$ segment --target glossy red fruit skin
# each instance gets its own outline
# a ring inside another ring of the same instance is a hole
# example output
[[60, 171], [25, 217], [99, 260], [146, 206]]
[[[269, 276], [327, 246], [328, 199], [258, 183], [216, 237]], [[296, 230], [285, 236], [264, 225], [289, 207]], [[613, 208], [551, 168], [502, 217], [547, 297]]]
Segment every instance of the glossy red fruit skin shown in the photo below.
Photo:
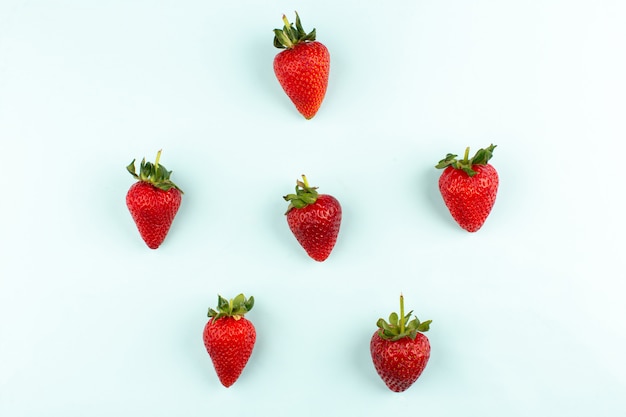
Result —
[[221, 317], [216, 320], [212, 317], [207, 323], [203, 332], [203, 340], [207, 351], [213, 363], [216, 372], [221, 383], [226, 387], [233, 385], [240, 376], [248, 361], [252, 353], [256, 339], [256, 332], [252, 323], [243, 317], [238, 318], [232, 317]]
[[319, 262], [326, 260], [335, 246], [340, 228], [342, 216], [342, 209], [338, 200], [330, 195], [324, 194], [320, 194], [317, 198], [316, 202], [303, 208], [291, 209], [287, 214], [287, 220], [289, 227], [297, 240], [311, 258]]
[[321, 43], [316, 41], [298, 43], [292, 48], [283, 50], [275, 56], [273, 65], [275, 74], [280, 84], [299, 112], [307, 119], [313, 118], [318, 111], [326, 94], [330, 69], [330, 55], [328, 49]]
[[142, 238], [150, 249], [156, 249], [161, 245], [168, 233], [182, 200], [182, 194], [177, 188], [171, 188], [167, 191], [162, 190], [144, 181], [138, 181], [131, 186], [126, 195], [126, 203], [132, 217], [136, 224]]
[[428, 339], [423, 333], [417, 333], [414, 340], [407, 337], [394, 341], [383, 339], [379, 335], [377, 330], [371, 338], [370, 346], [370, 350], [374, 366], [377, 372], [388, 388], [395, 392], [402, 392], [406, 390], [419, 378], [426, 366], [430, 357], [430, 344]]
[[439, 188], [444, 201], [454, 219], [461, 227], [469, 232], [476, 232], [481, 228], [489, 215], [495, 202], [499, 183], [499, 179], [496, 169], [490, 164], [483, 165], [473, 165], [472, 169], [477, 173], [471, 177], [463, 170], [450, 167], [445, 168], [439, 179]]

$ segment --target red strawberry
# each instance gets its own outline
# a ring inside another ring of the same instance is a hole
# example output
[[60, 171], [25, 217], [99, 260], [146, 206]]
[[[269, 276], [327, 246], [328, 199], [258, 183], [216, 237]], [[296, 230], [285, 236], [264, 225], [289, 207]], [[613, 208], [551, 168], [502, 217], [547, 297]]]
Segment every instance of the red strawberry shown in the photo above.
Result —
[[377, 323], [378, 329], [373, 335], [370, 342], [370, 350], [374, 366], [377, 372], [389, 389], [395, 392], [402, 392], [409, 388], [420, 376], [427, 364], [430, 356], [430, 344], [428, 339], [422, 332], [428, 331], [432, 319], [421, 323], [416, 317], [410, 321], [412, 311], [404, 316], [404, 302], [402, 294], [400, 300], [400, 317], [395, 312], [390, 314], [388, 324], [384, 319], [380, 318]]
[[495, 145], [491, 145], [485, 149], [478, 150], [474, 157], [468, 160], [469, 146], [465, 152], [464, 159], [457, 161], [457, 155], [449, 154], [437, 164], [436, 168], [444, 170], [439, 180], [439, 188], [444, 201], [455, 221], [464, 229], [470, 232], [476, 232], [481, 228], [491, 211], [496, 199], [499, 181], [496, 169], [488, 163], [492, 156]]
[[159, 165], [161, 151], [158, 151], [155, 164], [142, 160], [138, 175], [135, 171], [135, 159], [126, 168], [138, 181], [130, 187], [126, 196], [126, 203], [132, 217], [136, 224], [142, 238], [151, 249], [157, 249], [165, 239], [181, 203], [183, 191], [170, 180], [171, 171], [167, 171], [163, 165]]
[[274, 46], [284, 50], [276, 55], [273, 63], [275, 75], [285, 92], [294, 104], [299, 112], [307, 119], [313, 118], [321, 106], [327, 89], [330, 66], [330, 55], [328, 49], [321, 43], [317, 41], [315, 29], [307, 34], [302, 27], [298, 14], [296, 12], [296, 27], [289, 23], [287, 19], [283, 14], [284, 26], [282, 30], [275, 28]]
[[297, 180], [296, 193], [283, 196], [285, 200], [290, 202], [286, 214], [288, 224], [295, 237], [310, 257], [317, 261], [323, 261], [328, 258], [337, 240], [342, 217], [342, 209], [337, 199], [330, 195], [317, 194], [317, 187], [310, 187], [305, 176], [302, 174], [302, 181]]
[[203, 338], [205, 347], [212, 360], [216, 372], [220, 381], [226, 388], [234, 384], [241, 374], [251, 356], [256, 339], [256, 332], [252, 323], [243, 316], [254, 306], [254, 296], [247, 299], [243, 294], [239, 294], [233, 299], [227, 300], [218, 295], [218, 312], [210, 308], [208, 314], [210, 318], [204, 329]]

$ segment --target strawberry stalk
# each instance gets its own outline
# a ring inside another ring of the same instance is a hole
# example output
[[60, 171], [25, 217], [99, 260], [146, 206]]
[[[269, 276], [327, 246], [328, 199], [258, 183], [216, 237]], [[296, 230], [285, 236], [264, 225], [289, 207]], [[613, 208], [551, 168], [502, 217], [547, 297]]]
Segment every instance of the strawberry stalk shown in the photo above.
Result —
[[404, 298], [402, 294], [400, 296], [400, 333], [404, 333], [405, 331], [405, 324], [404, 305]]
[[469, 158], [469, 152], [470, 148], [468, 145], [465, 150], [463, 162], [466, 164], [469, 162], [468, 156]]

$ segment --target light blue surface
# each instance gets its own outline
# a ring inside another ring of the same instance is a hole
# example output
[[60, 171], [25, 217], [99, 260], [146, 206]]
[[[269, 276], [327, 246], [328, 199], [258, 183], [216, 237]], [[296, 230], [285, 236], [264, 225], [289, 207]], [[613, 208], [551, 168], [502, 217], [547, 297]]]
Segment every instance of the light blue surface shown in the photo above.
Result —
[[[192, 416], [227, 415], [376, 416], [391, 410], [422, 416], [625, 416], [626, 348], [623, 253], [626, 224], [623, 216], [626, 73], [626, 4], [619, 1], [263, 1], [1, 1], [0, 6], [0, 154], [3, 176], [0, 224], [0, 416]], [[282, 12], [292, 20], [294, 8], [331, 52], [330, 85], [320, 112], [309, 122], [299, 115], [274, 78], [272, 29], [280, 27]], [[397, 310], [400, 291], [420, 319], [431, 319], [432, 358], [418, 382], [402, 395], [390, 392], [374, 371], [368, 345], [377, 319]], [[447, 154], [481, 147], [497, 143], [492, 162], [501, 176], [500, 190], [493, 212], [480, 232], [469, 234], [454, 223], [439, 196], [435, 164]], [[158, 251], [150, 251], [141, 240], [123, 201], [132, 180], [124, 168], [134, 157], [151, 159], [163, 148], [162, 161], [186, 195], [168, 238]], [[218, 292], [228, 298], [242, 292], [257, 299], [249, 316], [259, 334], [253, 356], [238, 382], [228, 390], [220, 385], [201, 340], [207, 309], [216, 304]], [[337, 246], [326, 263], [309, 260], [287, 228], [283, 195], [291, 192], [301, 174], [343, 203], [344, 219]]]

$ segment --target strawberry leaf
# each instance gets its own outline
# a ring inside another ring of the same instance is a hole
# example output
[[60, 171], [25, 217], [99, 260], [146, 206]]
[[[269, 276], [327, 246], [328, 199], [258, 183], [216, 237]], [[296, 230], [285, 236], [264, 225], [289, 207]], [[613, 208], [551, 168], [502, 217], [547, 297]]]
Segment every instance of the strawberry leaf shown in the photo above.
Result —
[[133, 159], [133, 161], [126, 167], [128, 172], [136, 179], [137, 179], [141, 178], [137, 175], [136, 171], [135, 162], [137, 160]]
[[229, 304], [229, 301], [221, 296], [222, 295], [218, 295], [218, 308], [221, 309], [228, 308]]
[[293, 209], [300, 209], [312, 204], [316, 203], [318, 196], [317, 187], [313, 187], [309, 186], [306, 176], [302, 174], [302, 181], [298, 180], [295, 189], [295, 194], [289, 194], [283, 197], [285, 201], [287, 201], [290, 203], [285, 214], [286, 214]]
[[218, 296], [218, 306], [216, 310], [209, 308], [208, 312], [208, 316], [214, 318], [215, 320], [222, 317], [233, 317], [237, 319], [242, 317], [251, 310], [254, 304], [254, 296], [247, 299], [243, 294], [239, 294], [233, 299], [228, 300], [219, 295]]
[[298, 13], [296, 12], [296, 19], [295, 28], [288, 20], [284, 14], [282, 18], [284, 23], [283, 29], [274, 29], [274, 38], [273, 43], [276, 48], [283, 49], [291, 49], [297, 44], [316, 40], [316, 30], [314, 29], [308, 33], [303, 29]]
[[432, 322], [432, 320], [428, 320], [424, 322], [419, 324], [419, 325], [417, 328], [418, 331], [423, 332], [427, 331], [430, 329], [430, 325]]
[[457, 155], [448, 153], [445, 158], [439, 161], [435, 168], [442, 169], [449, 167], [462, 170], [467, 173], [471, 177], [477, 173], [473, 168], [474, 165], [486, 165], [493, 156], [493, 151], [496, 146], [492, 144], [488, 147], [479, 149], [473, 157], [469, 159], [469, 147], [466, 148], [464, 158], [460, 160], [457, 159]]
[[307, 36], [307, 34], [304, 30], [301, 23], [301, 20], [296, 11], [296, 19], [295, 23], [297, 32], [299, 38], [302, 38]]
[[389, 324], [395, 327], [398, 326], [398, 322], [399, 322], [397, 313], [394, 312], [389, 315]]
[[243, 294], [238, 294], [232, 301], [232, 305], [234, 309], [242, 307], [245, 300], [245, 298]]
[[183, 191], [173, 182], [170, 179], [172, 172], [167, 170], [164, 166], [159, 164], [160, 154], [161, 156], [161, 150], [159, 150], [154, 164], [150, 162], [146, 162], [145, 158], [142, 159], [139, 169], [139, 173], [137, 174], [135, 166], [135, 159], [126, 167], [127, 171], [136, 179], [140, 181], [146, 182], [163, 191], [167, 191], [173, 188], [178, 189], [183, 195]]
[[432, 320], [421, 323], [416, 316], [412, 321], [411, 318], [413, 311], [410, 312], [406, 315], [404, 315], [404, 300], [402, 294], [400, 297], [400, 315], [394, 312], [389, 315], [389, 322], [386, 322], [383, 318], [378, 319], [376, 324], [379, 329], [378, 334], [380, 337], [387, 340], [396, 341], [406, 337], [413, 339], [415, 338], [418, 332], [424, 332], [429, 330], [429, 326]]
[[382, 331], [386, 333], [393, 334], [392, 325], [388, 324], [384, 319], [380, 318], [377, 323], [377, 325]]

